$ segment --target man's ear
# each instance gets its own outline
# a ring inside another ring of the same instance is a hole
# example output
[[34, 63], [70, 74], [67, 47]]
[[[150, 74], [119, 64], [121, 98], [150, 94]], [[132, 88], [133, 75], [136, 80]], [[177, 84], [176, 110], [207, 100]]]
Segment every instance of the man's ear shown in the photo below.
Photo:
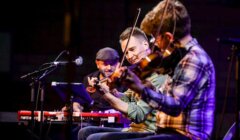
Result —
[[148, 41], [143, 41], [144, 48], [145, 50], [149, 49], [149, 45]]
[[165, 31], [164, 36], [168, 41], [173, 42], [174, 41], [174, 37], [172, 33], [168, 32], [166, 32]]
[[99, 62], [100, 61], [96, 60], [95, 61], [97, 68], [99, 68]]

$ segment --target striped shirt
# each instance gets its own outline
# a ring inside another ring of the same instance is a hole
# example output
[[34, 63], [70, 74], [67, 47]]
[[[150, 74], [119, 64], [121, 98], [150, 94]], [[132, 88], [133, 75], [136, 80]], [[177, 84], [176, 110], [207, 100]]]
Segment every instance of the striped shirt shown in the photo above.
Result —
[[214, 126], [215, 97], [215, 69], [211, 59], [198, 43], [196, 39], [194, 39], [185, 45], [188, 52], [177, 65], [174, 71], [170, 85], [165, 87], [168, 88], [165, 92], [156, 92], [150, 89], [145, 88], [142, 94], [143, 99], [151, 105], [154, 108], [159, 110], [156, 117], [157, 121], [157, 125], [159, 129], [164, 128], [168, 128], [173, 129], [185, 135], [194, 140], [206, 140], [211, 138], [212, 130]]

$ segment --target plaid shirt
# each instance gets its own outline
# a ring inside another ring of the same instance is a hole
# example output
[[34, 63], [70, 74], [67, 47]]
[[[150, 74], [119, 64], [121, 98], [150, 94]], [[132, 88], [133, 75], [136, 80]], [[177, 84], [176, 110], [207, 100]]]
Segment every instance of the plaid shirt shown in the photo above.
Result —
[[166, 92], [156, 92], [150, 89], [145, 88], [142, 95], [147, 102], [154, 108], [158, 109], [159, 111], [157, 114], [157, 125], [159, 129], [164, 128], [168, 128], [173, 129], [189, 137], [194, 140], [199, 139], [203, 140], [210, 139], [214, 123], [215, 99], [215, 71], [214, 66], [211, 59], [198, 43], [196, 39], [194, 39], [185, 46], [188, 52], [175, 68], [172, 80], [169, 86], [166, 86]]

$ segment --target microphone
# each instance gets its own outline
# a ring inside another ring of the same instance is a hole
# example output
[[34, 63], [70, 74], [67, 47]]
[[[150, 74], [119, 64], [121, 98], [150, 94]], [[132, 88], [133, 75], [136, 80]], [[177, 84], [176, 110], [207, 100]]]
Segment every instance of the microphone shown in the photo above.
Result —
[[217, 38], [217, 42], [224, 44], [229, 44], [236, 45], [240, 45], [240, 38]]
[[77, 65], [78, 66], [82, 65], [83, 61], [83, 59], [80, 55], [79, 57], [75, 59], [75, 60], [70, 62], [66, 61], [55, 61], [51, 63], [54, 65], [67, 65], [69, 63], [73, 63]]

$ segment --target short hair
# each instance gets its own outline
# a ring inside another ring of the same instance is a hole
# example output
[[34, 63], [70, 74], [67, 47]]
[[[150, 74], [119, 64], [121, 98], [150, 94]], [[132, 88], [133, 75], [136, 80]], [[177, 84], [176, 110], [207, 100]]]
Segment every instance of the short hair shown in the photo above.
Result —
[[[140, 28], [136, 27], [135, 27], [133, 32], [132, 35], [132, 36], [144, 39], [144, 40], [148, 41], [148, 39], [146, 35]], [[122, 41], [129, 38], [130, 35], [133, 27], [129, 27], [127, 28], [121, 33], [120, 37], [120, 41]]]
[[[182, 3], [176, 0], [164, 0], [160, 2], [159, 2], [152, 10], [147, 13], [141, 23], [140, 27], [146, 34], [155, 36], [158, 34], [163, 34], [166, 32], [170, 32], [174, 34], [175, 39], [180, 39], [190, 33], [191, 29], [191, 20], [186, 8], [185, 7]], [[165, 14], [164, 12], [165, 8], [165, 4], [167, 6]], [[158, 31], [161, 23], [162, 22], [161, 26], [160, 31]]]

